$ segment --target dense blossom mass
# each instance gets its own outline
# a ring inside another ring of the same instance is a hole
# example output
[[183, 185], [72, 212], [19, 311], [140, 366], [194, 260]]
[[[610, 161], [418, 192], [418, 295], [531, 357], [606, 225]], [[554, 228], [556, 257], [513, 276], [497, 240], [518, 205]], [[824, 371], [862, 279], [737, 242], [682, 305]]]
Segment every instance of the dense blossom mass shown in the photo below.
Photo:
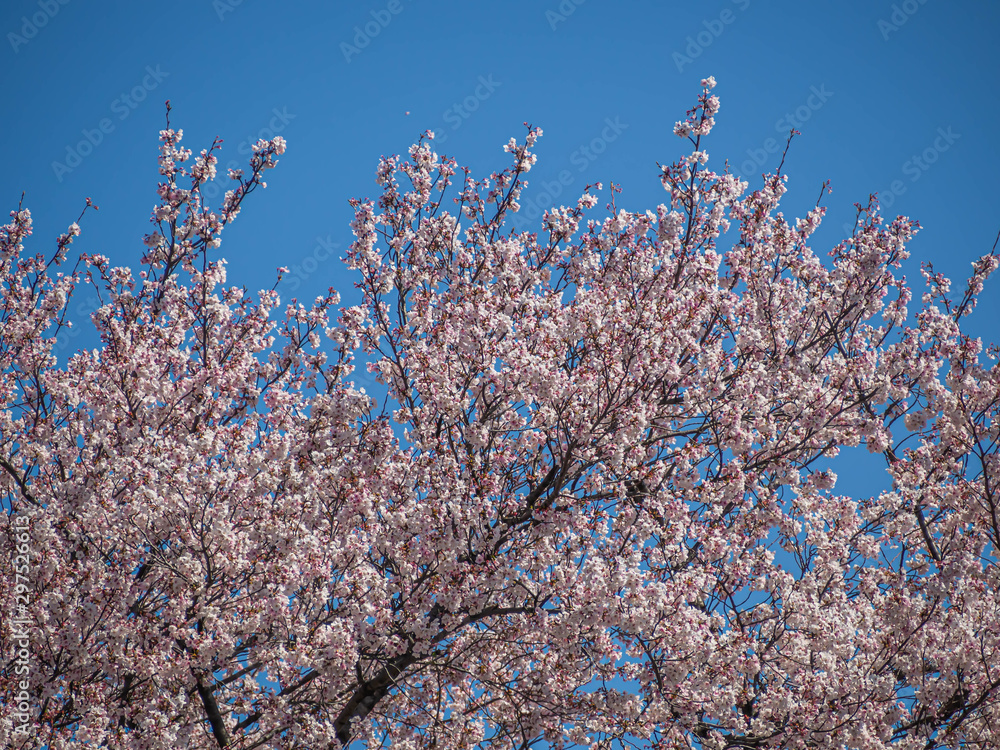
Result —
[[[504, 748], [972, 748], [1000, 748], [1000, 480], [997, 352], [959, 327], [999, 260], [993, 251], [975, 262], [967, 286], [956, 293], [929, 267], [919, 305], [898, 271], [918, 225], [905, 217], [884, 221], [874, 200], [859, 206], [855, 230], [822, 259], [808, 245], [825, 209], [790, 222], [777, 208], [787, 186], [780, 167], [755, 190], [731, 174], [710, 172], [704, 144], [720, 105], [707, 78], [697, 104], [673, 130], [692, 148], [660, 171], [666, 201], [642, 214], [617, 209], [613, 185], [607, 214], [596, 213], [596, 184], [571, 205], [546, 211], [538, 233], [513, 228], [539, 129], [505, 147], [512, 165], [480, 181], [433, 151], [433, 134], [377, 167], [378, 202], [356, 200], [348, 264], [359, 276], [360, 305], [342, 308], [333, 290], [308, 306], [227, 286], [225, 264], [216, 254], [222, 232], [286, 147], [282, 138], [258, 142], [247, 173], [233, 171], [221, 210], [206, 205], [201, 189], [216, 176], [216, 145], [193, 158], [169, 123], [161, 135], [159, 201], [138, 274], [91, 253], [68, 261], [77, 223], [59, 238], [54, 256], [25, 254], [31, 214], [20, 207], [0, 231], [0, 484], [1, 746], [15, 748]], [[75, 287], [98, 288], [103, 303], [92, 317], [102, 344], [58, 364], [52, 350]], [[852, 498], [837, 492], [837, 452], [858, 445], [884, 457], [891, 489]], [[379, 401], [355, 387], [351, 372], [364, 361], [388, 395]]]

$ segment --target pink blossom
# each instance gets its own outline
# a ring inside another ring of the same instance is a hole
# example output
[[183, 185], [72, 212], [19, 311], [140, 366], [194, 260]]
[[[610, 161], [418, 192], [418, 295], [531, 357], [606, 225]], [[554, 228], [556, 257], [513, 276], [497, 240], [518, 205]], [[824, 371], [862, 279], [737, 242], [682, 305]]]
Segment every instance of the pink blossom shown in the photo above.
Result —
[[[694, 144], [659, 170], [664, 203], [634, 213], [615, 206], [616, 184], [597, 214], [599, 184], [546, 214], [537, 232], [510, 229], [541, 129], [506, 143], [509, 165], [481, 180], [432, 150], [433, 134], [377, 165], [378, 201], [356, 200], [347, 264], [357, 275], [359, 303], [342, 307], [333, 289], [308, 305], [228, 285], [221, 236], [286, 148], [282, 138], [259, 142], [218, 209], [208, 205], [201, 187], [215, 176], [217, 142], [193, 160], [170, 125], [160, 133], [160, 185], [138, 273], [94, 254], [67, 261], [79, 224], [60, 235], [51, 256], [27, 254], [32, 215], [20, 206], [0, 230], [0, 486], [6, 499], [0, 526], [0, 597], [5, 655], [27, 634], [31, 663], [25, 676], [7, 656], [0, 668], [0, 702], [10, 708], [26, 682], [30, 736], [16, 734], [8, 711], [0, 721], [3, 746], [150, 748], [391, 746], [469, 748], [528, 744], [655, 747], [916, 748], [1000, 746], [998, 590], [1000, 373], [996, 347], [967, 336], [960, 325], [999, 263], [994, 252], [983, 256], [956, 297], [947, 279], [925, 266], [926, 293], [918, 309], [899, 269], [919, 224], [903, 216], [885, 222], [874, 204], [859, 208], [856, 231], [821, 259], [808, 243], [825, 216], [821, 205], [795, 220], [778, 210], [788, 179], [775, 172], [754, 186], [713, 170], [703, 144], [720, 106], [708, 77], [695, 105], [673, 131]], [[102, 345], [58, 365], [52, 348], [79, 285], [92, 286], [101, 302], [91, 318]], [[853, 469], [839, 452], [858, 445], [884, 457], [892, 488], [859, 498], [837, 493], [838, 476]]]

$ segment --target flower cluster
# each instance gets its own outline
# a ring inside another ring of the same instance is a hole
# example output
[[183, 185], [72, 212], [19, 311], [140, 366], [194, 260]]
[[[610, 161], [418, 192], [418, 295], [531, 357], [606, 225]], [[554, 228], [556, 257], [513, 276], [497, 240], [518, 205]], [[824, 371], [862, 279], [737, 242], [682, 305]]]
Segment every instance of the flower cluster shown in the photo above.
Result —
[[[217, 213], [204, 203], [200, 188], [215, 177], [217, 143], [193, 160], [170, 125], [161, 134], [159, 199], [139, 274], [86, 254], [70, 274], [56, 273], [79, 226], [60, 236], [54, 258], [24, 255], [31, 214], [20, 208], [0, 231], [0, 486], [6, 499], [0, 526], [0, 608], [13, 607], [11, 514], [28, 517], [32, 549], [44, 550], [30, 579], [32, 738], [0, 716], [0, 743], [8, 747], [98, 745], [111, 748], [312, 747], [438, 747], [577, 746], [855, 748], [991, 747], [1000, 744], [1000, 570], [995, 559], [1000, 540], [1000, 374], [991, 349], [959, 326], [999, 262], [992, 252], [976, 262], [962, 297], [952, 298], [947, 279], [926, 268], [927, 294], [911, 317], [911, 292], [898, 272], [918, 223], [903, 216], [884, 222], [874, 205], [860, 207], [855, 232], [822, 260], [809, 245], [825, 209], [789, 221], [778, 209], [788, 181], [778, 170], [757, 187], [710, 169], [703, 145], [720, 106], [709, 77], [696, 105], [674, 129], [695, 148], [661, 169], [665, 203], [637, 213], [596, 206], [599, 184], [545, 215], [539, 233], [505, 229], [523, 191], [540, 129], [506, 145], [511, 165], [479, 181], [434, 150], [430, 132], [404, 158], [384, 157], [376, 170], [378, 201], [356, 201], [348, 266], [357, 273], [361, 304], [340, 309], [333, 290], [309, 307], [227, 286], [225, 261], [213, 257], [225, 228], [286, 147], [281, 138], [260, 142]], [[57, 367], [50, 348], [75, 284], [96, 284], [104, 302], [92, 317], [103, 344]], [[872, 498], [841, 495], [831, 463], [844, 448], [861, 446], [884, 457], [892, 488]], [[382, 407], [350, 380], [360, 350], [386, 393]], [[0, 668], [0, 703], [9, 704], [20, 680], [7, 661]]]

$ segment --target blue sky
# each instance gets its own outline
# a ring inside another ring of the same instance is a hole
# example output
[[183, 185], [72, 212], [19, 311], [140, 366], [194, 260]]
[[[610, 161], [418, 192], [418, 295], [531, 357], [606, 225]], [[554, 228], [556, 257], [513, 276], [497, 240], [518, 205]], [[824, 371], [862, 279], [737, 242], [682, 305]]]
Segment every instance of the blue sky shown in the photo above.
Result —
[[[672, 135], [672, 126], [695, 101], [701, 77], [716, 76], [722, 107], [707, 145], [713, 169], [726, 160], [755, 187], [762, 171], [776, 168], [789, 126], [801, 130], [785, 163], [791, 186], [783, 205], [786, 215], [801, 215], [814, 204], [824, 179], [832, 181], [828, 218], [812, 245], [821, 254], [843, 237], [856, 203], [878, 190], [886, 213], [916, 217], [925, 228], [912, 243], [907, 278], [919, 284], [919, 260], [928, 260], [960, 286], [973, 260], [989, 250], [1000, 228], [998, 118], [1000, 5], [982, 0], [860, 0], [819, 2], [712, 0], [695, 4], [553, 0], [494, 3], [406, 0], [277, 3], [264, 0], [184, 0], [168, 4], [67, 0], [7, 0], [0, 9], [0, 85], [6, 105], [0, 135], [9, 148], [0, 182], [4, 211], [15, 208], [23, 190], [36, 222], [32, 251], [48, 250], [90, 196], [101, 210], [87, 215], [74, 249], [107, 254], [114, 263], [136, 267], [155, 200], [157, 135], [164, 124], [164, 100], [172, 100], [172, 122], [195, 152], [223, 137], [220, 166], [245, 165], [251, 142], [280, 133], [289, 150], [226, 234], [220, 253], [229, 260], [229, 281], [255, 290], [272, 286], [279, 264], [292, 268], [278, 291], [307, 301], [333, 285], [347, 303], [354, 303], [353, 277], [338, 260], [350, 242], [351, 197], [376, 197], [375, 166], [381, 154], [404, 153], [426, 128], [438, 133], [438, 148], [482, 176], [507, 164], [502, 145], [512, 136], [523, 137], [525, 120], [544, 129], [524, 200], [526, 220], [547, 203], [573, 202], [589, 181], [624, 185], [617, 205], [636, 211], [654, 207], [665, 198], [655, 165], [686, 153], [687, 143]], [[858, 450], [852, 470], [840, 469], [839, 489], [869, 495], [882, 480], [879, 464]], [[79, 333], [58, 346], [60, 358], [95, 342], [85, 331], [93, 297], [84, 291], [69, 307]], [[969, 323], [974, 333], [996, 341], [1000, 306], [995, 283]]]
[[528, 121], [544, 129], [528, 199], [567, 170], [572, 180], [555, 202], [573, 201], [587, 182], [622, 183], [620, 205], [634, 210], [652, 207], [664, 197], [654, 164], [679, 157], [687, 145], [670, 132], [697, 95], [699, 78], [714, 74], [723, 106], [707, 148], [717, 169], [726, 157], [752, 185], [762, 170], [775, 168], [789, 125], [801, 130], [786, 163], [791, 178], [785, 213], [800, 215], [814, 202], [824, 179], [832, 180], [828, 222], [813, 247], [835, 243], [853, 214], [852, 204], [879, 190], [888, 211], [918, 218], [925, 228], [911, 247], [914, 258], [929, 259], [958, 283], [1000, 230], [995, 175], [1000, 169], [997, 138], [1000, 6], [987, 2], [927, 0], [804, 3], [720, 0], [690, 4], [564, 0], [494, 3], [405, 0], [345, 3], [190, 0], [165, 4], [68, 0], [8, 0], [0, 12], [0, 82], [6, 107], [0, 134], [10, 147], [0, 182], [4, 211], [15, 207], [23, 189], [36, 221], [35, 249], [50, 245], [91, 196], [102, 210], [87, 217], [77, 248], [106, 253], [117, 263], [135, 266], [155, 198], [157, 133], [164, 123], [164, 99], [173, 102], [172, 121], [195, 152], [222, 136], [221, 164], [245, 163], [249, 143], [274, 130], [290, 144], [266, 191], [256, 193], [222, 245], [233, 282], [269, 288], [277, 265], [301, 266], [284, 284], [286, 294], [309, 298], [331, 284], [349, 296], [352, 280], [327, 247], [349, 245], [350, 197], [377, 196], [373, 173], [379, 155], [404, 152], [425, 128], [447, 137], [439, 149], [483, 174], [507, 164], [500, 147]]

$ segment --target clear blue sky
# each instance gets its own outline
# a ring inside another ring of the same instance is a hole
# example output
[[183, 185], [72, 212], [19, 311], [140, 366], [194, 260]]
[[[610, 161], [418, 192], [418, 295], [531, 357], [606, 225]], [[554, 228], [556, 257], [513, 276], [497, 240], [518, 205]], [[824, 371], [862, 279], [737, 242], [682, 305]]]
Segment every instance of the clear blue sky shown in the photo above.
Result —
[[[663, 199], [654, 162], [678, 157], [685, 144], [669, 132], [698, 93], [698, 79], [714, 74], [723, 106], [708, 149], [717, 168], [724, 157], [749, 178], [777, 165], [778, 154], [766, 154], [767, 139], [781, 140], [791, 114], [801, 131], [787, 162], [792, 184], [786, 211], [798, 213], [814, 201], [824, 178], [833, 180], [827, 241], [840, 234], [855, 201], [902, 186], [890, 209], [918, 218], [926, 229], [912, 245], [913, 255], [931, 259], [958, 281], [973, 258], [989, 249], [1000, 225], [998, 119], [1000, 5], [982, 0], [787, 2], [716, 0], [701, 3], [540, 1], [493, 3], [405, 0], [345, 3], [188, 0], [167, 4], [70, 0], [6, 0], [0, 12], [0, 81], [4, 104], [0, 135], [9, 146], [0, 185], [4, 212], [15, 206], [22, 190], [37, 221], [36, 242], [46, 243], [76, 217], [87, 195], [102, 208], [87, 218], [79, 247], [106, 253], [117, 263], [135, 265], [155, 194], [157, 133], [164, 123], [164, 99], [172, 100], [174, 122], [196, 153], [217, 135], [226, 139], [221, 159], [246, 161], [247, 144], [272, 125], [289, 142], [289, 151], [231, 230], [222, 249], [234, 279], [251, 287], [269, 286], [274, 267], [314, 256], [318, 237], [349, 244], [350, 196], [375, 196], [374, 167], [380, 154], [401, 153], [427, 127], [449, 137], [439, 148], [484, 173], [507, 163], [500, 147], [528, 121], [545, 129], [532, 182], [538, 187], [567, 168], [575, 179], [558, 200], [573, 200], [589, 180], [623, 183], [622, 206], [642, 209]], [[298, 294], [351, 284], [332, 258], [294, 290]], [[113, 129], [77, 165], [68, 151], [95, 134], [106, 117]], [[579, 151], [604, 132], [614, 138], [600, 155]], [[379, 33], [362, 48], [354, 39], [366, 26]], [[933, 164], [912, 161], [928, 150]], [[621, 127], [607, 130], [606, 117]]]
[[[696, 98], [700, 78], [715, 75], [722, 107], [707, 147], [716, 170], [725, 158], [755, 186], [761, 172], [778, 164], [776, 149], [792, 124], [801, 131], [786, 162], [791, 184], [785, 214], [801, 215], [814, 203], [824, 179], [832, 180], [828, 220], [812, 245], [821, 251], [841, 238], [858, 202], [879, 190], [889, 213], [916, 217], [925, 228], [912, 244], [908, 278], [918, 284], [918, 260], [927, 259], [961, 285], [973, 260], [990, 249], [1000, 227], [998, 119], [1000, 4], [983, 0], [840, 0], [827, 2], [724, 0], [690, 3], [533, 0], [501, 3], [405, 0], [281, 3], [264, 0], [183, 0], [173, 3], [6, 0], [0, 8], [0, 83], [4, 105], [0, 136], [8, 150], [0, 180], [3, 211], [14, 209], [23, 190], [37, 223], [31, 250], [47, 250], [91, 196], [101, 212], [87, 215], [76, 249], [105, 253], [117, 264], [136, 266], [155, 197], [157, 134], [164, 124], [164, 99], [173, 102], [172, 121], [196, 153], [218, 135], [225, 139], [220, 163], [245, 162], [249, 143], [272, 132], [286, 137], [289, 149], [225, 237], [220, 253], [229, 260], [230, 280], [254, 290], [272, 286], [276, 266], [294, 267], [279, 291], [308, 300], [332, 284], [352, 304], [352, 279], [337, 259], [351, 241], [349, 197], [377, 197], [374, 169], [381, 154], [403, 153], [425, 128], [448, 137], [438, 148], [482, 175], [507, 165], [501, 144], [524, 133], [524, 120], [544, 129], [526, 202], [565, 172], [571, 179], [557, 202], [574, 200], [587, 182], [622, 183], [619, 206], [635, 210], [651, 208], [664, 199], [655, 163], [676, 159], [687, 145], [670, 132]], [[970, 323], [974, 332], [996, 341], [1000, 286], [995, 283]], [[94, 342], [82, 335], [63, 346], [60, 355]], [[71, 307], [72, 318], [81, 321], [83, 298]]]

